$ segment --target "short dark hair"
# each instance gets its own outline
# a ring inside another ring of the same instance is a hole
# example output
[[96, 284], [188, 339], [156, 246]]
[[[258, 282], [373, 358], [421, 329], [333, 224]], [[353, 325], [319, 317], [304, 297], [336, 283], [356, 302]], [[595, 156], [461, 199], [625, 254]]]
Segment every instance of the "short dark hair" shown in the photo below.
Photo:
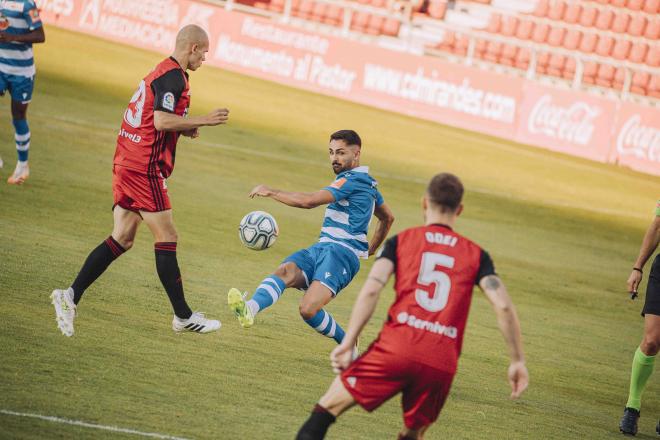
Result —
[[361, 148], [361, 139], [357, 132], [353, 130], [340, 130], [331, 134], [330, 140], [343, 140], [348, 145], [356, 145]]
[[458, 177], [450, 173], [441, 173], [434, 176], [431, 180], [427, 188], [427, 195], [430, 202], [434, 205], [440, 208], [443, 212], [448, 210], [453, 212], [457, 210], [461, 203], [464, 191], [463, 185]]

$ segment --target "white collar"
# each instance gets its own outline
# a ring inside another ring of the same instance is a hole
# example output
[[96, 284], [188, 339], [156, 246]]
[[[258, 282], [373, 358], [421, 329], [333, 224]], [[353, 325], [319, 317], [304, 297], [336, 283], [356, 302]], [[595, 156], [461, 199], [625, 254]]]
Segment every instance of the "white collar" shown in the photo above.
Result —
[[349, 172], [364, 173], [369, 173], [369, 167], [367, 166], [360, 166], [353, 169], [347, 171]]

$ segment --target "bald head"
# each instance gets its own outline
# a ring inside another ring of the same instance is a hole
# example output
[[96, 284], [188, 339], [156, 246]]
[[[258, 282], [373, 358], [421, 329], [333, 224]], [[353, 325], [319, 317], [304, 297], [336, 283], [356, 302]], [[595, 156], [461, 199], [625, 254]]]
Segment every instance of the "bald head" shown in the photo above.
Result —
[[194, 24], [190, 24], [183, 27], [177, 34], [174, 55], [173, 55], [184, 69], [194, 71], [201, 66], [209, 49], [209, 37], [205, 30], [199, 26]]
[[194, 43], [201, 46], [208, 45], [209, 41], [206, 31], [199, 26], [194, 24], [189, 24], [180, 29], [176, 38], [176, 50], [188, 50]]

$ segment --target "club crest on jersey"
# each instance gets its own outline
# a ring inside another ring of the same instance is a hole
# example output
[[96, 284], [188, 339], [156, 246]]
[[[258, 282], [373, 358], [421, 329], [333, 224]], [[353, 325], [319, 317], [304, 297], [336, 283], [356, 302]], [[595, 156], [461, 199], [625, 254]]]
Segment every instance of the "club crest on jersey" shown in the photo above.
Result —
[[332, 276], [333, 275], [329, 272], [325, 272], [325, 277], [326, 279]]
[[35, 9], [31, 9], [28, 13], [33, 23], [40, 22], [41, 20], [40, 18], [38, 9], [34, 8]]
[[162, 104], [163, 108], [168, 109], [166, 110], [174, 111], [175, 103], [175, 99], [173, 93], [169, 92], [167, 92], [163, 97]]

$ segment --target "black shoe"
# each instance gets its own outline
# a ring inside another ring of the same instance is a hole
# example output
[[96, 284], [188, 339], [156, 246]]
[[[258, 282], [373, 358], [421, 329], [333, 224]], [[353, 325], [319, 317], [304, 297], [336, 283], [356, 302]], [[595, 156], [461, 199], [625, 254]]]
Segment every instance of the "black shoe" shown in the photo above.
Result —
[[660, 434], [660, 419], [657, 425], [656, 430], [656, 431], [658, 434], [659, 436]]
[[627, 407], [624, 409], [624, 413], [619, 426], [621, 432], [625, 435], [630, 435], [635, 436], [638, 430], [638, 420], [640, 416], [640, 412], [638, 410], [631, 408]]

